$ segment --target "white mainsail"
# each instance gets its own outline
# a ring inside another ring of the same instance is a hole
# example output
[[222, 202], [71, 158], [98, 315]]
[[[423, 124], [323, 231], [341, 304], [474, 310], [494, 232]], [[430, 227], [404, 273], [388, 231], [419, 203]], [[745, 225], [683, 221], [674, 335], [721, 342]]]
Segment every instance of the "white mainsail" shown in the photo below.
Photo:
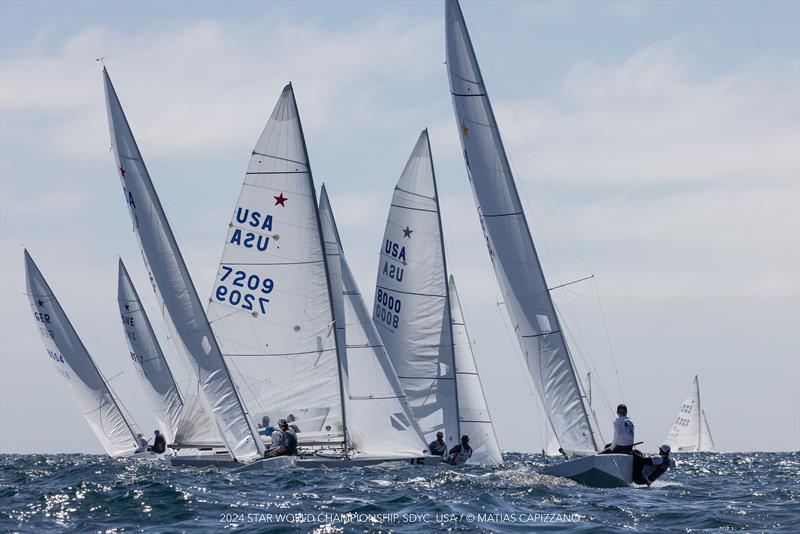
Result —
[[449, 448], [459, 443], [458, 402], [450, 307], [448, 299], [447, 274], [437, 192], [427, 130], [423, 130], [395, 187], [381, 248], [377, 277], [373, 318], [417, 420], [427, 441], [434, 441], [437, 431], [443, 431]]
[[248, 462], [263, 456], [264, 447], [239, 397], [225, 363], [160, 202], [106, 69], [103, 72], [109, 127], [113, 151], [133, 225], [152, 284], [172, 337], [176, 340], [176, 346], [199, 383], [201, 396], [206, 411], [213, 416], [221, 437], [232, 457], [239, 461]]
[[569, 452], [580, 454], [596, 451], [601, 447], [584, 401], [573, 364], [534, 245], [494, 115], [460, 7], [457, 0], [446, 0], [446, 32], [447, 66], [453, 103], [467, 171], [478, 208], [479, 216], [499, 286], [524, 358], [546, 413], [562, 448]]
[[700, 404], [699, 383], [698, 377], [695, 376], [689, 387], [688, 393], [674, 422], [666, 440], [674, 452], [713, 452], [715, 448], [705, 416]]
[[200, 400], [194, 395], [189, 395], [186, 401], [182, 395], [162, 351], [141, 301], [122, 260], [120, 258], [118, 280], [118, 303], [129, 349], [130, 356], [141, 382], [142, 388], [160, 429], [168, 443], [190, 444], [201, 444], [205, 445], [219, 442], [214, 425], [198, 404]]
[[[339, 295], [333, 294], [333, 299], [342, 298], [341, 306], [334, 305], [335, 320], [340, 340], [346, 339], [341, 359], [345, 374], [345, 398], [347, 417], [347, 431], [351, 446], [355, 451], [374, 456], [420, 456], [426, 447], [403, 390], [381, 339], [370, 316], [344, 254], [335, 220], [324, 184], [321, 190], [319, 209], [333, 291], [340, 291]], [[337, 273], [342, 280], [336, 280]]]
[[109, 456], [113, 458], [127, 456], [137, 449], [136, 437], [102, 375], [84, 346], [52, 291], [27, 250], [24, 251], [27, 293], [40, 336], [56, 369], [69, 383], [81, 413]]
[[473, 453], [467, 463], [490, 465], [503, 463], [503, 458], [499, 447], [486, 401], [459, 299], [455, 280], [451, 274], [449, 278], [449, 291], [453, 333], [458, 400], [458, 408], [460, 432], [469, 435]]
[[323, 434], [328, 441], [345, 441], [340, 370], [332, 308], [314, 185], [294, 93], [290, 84], [284, 88], [252, 153], [239, 198], [230, 223], [220, 265], [208, 309], [208, 316], [226, 359], [235, 375], [244, 401], [257, 421], [268, 415], [273, 423], [293, 414], [301, 442], [308, 433]]

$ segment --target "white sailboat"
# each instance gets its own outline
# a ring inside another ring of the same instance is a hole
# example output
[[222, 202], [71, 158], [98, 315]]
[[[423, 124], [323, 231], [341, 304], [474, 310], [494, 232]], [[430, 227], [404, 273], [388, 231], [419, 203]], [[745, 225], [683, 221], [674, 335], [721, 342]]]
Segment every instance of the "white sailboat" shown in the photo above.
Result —
[[[370, 425], [361, 432], [348, 419], [359, 413], [356, 386], [369, 387], [353, 377], [365, 371], [362, 365], [347, 365], [345, 335], [358, 339], [359, 331], [346, 332], [342, 320], [335, 321], [348, 306], [343, 263], [327, 261], [314, 185], [298, 111], [291, 85], [285, 87], [252, 153], [244, 182], [229, 228], [207, 315], [226, 359], [234, 373], [243, 398], [256, 420], [288, 418], [298, 430], [299, 464], [341, 463], [357, 464], [380, 455], [406, 457], [408, 448], [368, 450], [370, 441], [387, 429]], [[413, 457], [421, 457], [424, 446], [414, 445]], [[383, 414], [373, 401], [374, 416]], [[389, 426], [388, 412], [381, 424]]]
[[442, 431], [448, 448], [458, 445], [461, 434], [469, 434], [474, 451], [470, 463], [503, 463], [489, 416], [457, 296], [451, 293], [455, 281], [448, 280], [438, 194], [427, 130], [423, 130], [419, 137], [394, 190], [380, 253], [372, 318], [380, 333], [410, 404], [427, 442], [434, 441], [437, 432]]
[[446, 0], [446, 34], [447, 66], [454, 109], [466, 167], [498, 284], [524, 358], [547, 417], [561, 448], [570, 456], [591, 456], [586, 461], [580, 462], [582, 477], [550, 466], [548, 472], [578, 479], [585, 483], [602, 485], [630, 483], [633, 468], [628, 475], [611, 465], [617, 455], [594, 455], [604, 445], [585, 401], [566, 340], [548, 288], [526, 219], [488, 95], [460, 7], [457, 0]]
[[99, 370], [77, 334], [61, 306], [27, 250], [24, 251], [27, 293], [35, 321], [46, 350], [56, 369], [68, 382], [81, 413], [109, 456], [115, 458], [133, 455], [138, 446], [136, 435]]
[[665, 441], [671, 447], [673, 452], [715, 452], [716, 448], [709, 428], [705, 413], [701, 406], [698, 377], [696, 374], [689, 387], [688, 393]]
[[496, 436], [478, 371], [477, 365], [459, 299], [455, 280], [451, 274], [449, 278], [449, 292], [452, 321], [458, 401], [459, 428], [461, 434], [470, 435], [470, 444], [473, 449], [473, 453], [467, 464], [498, 465], [504, 461]]
[[214, 420], [221, 438], [234, 462], [245, 463], [262, 458], [265, 448], [239, 397], [199, 299], [180, 251], [106, 69], [103, 74], [112, 150], [133, 225], [154, 290], [172, 338], [199, 388], [200, 396], [205, 410]]
[[148, 317], [122, 260], [120, 258], [118, 278], [118, 302], [123, 326], [131, 360], [137, 372], [145, 397], [150, 405], [161, 432], [169, 444], [174, 444], [179, 448], [211, 448], [225, 449], [215, 430], [215, 426], [201, 406], [197, 391], [182, 394], [177, 384], [159, 344]]
[[[426, 445], [413, 415], [405, 393], [398, 379], [382, 340], [371, 318], [346, 258], [326, 189], [322, 185], [319, 209], [334, 300], [334, 320], [343, 349], [342, 365], [344, 380], [348, 444], [352, 450], [351, 457], [367, 459], [374, 458], [390, 459], [427, 460], [425, 456]], [[341, 278], [337, 281], [337, 270]]]

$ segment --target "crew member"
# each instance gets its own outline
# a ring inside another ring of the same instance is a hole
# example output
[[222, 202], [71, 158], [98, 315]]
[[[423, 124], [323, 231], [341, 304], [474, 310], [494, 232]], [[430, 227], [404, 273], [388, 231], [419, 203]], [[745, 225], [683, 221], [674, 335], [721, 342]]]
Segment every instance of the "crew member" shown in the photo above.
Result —
[[137, 449], [133, 452], [138, 453], [147, 452], [148, 442], [149, 441], [144, 438], [142, 433], [140, 431], [137, 435], [136, 441], [138, 445]]
[[265, 436], [271, 436], [275, 429], [270, 423], [270, 418], [265, 414], [262, 418], [262, 422], [260, 426]]
[[444, 456], [447, 452], [447, 447], [445, 442], [443, 438], [443, 432], [439, 431], [436, 434], [436, 440], [432, 441], [428, 446], [431, 455], [438, 456]]
[[154, 436], [155, 436], [153, 445], [147, 448], [148, 451], [153, 452], [160, 454], [164, 453], [166, 449], [166, 441], [162, 434], [161, 434], [159, 430], [154, 430]]
[[614, 434], [613, 441], [601, 452], [606, 453], [616, 453], [629, 454], [632, 452], [634, 443], [634, 424], [631, 419], [627, 416], [627, 408], [625, 404], [620, 404], [617, 408], [617, 412], [618, 418], [613, 422]]
[[460, 465], [465, 463], [472, 455], [472, 449], [469, 445], [469, 439], [468, 435], [463, 435], [461, 438], [461, 443], [452, 448], [449, 452], [450, 458], [449, 462], [453, 465]]
[[665, 473], [671, 466], [672, 462], [669, 456], [671, 449], [668, 444], [664, 444], [659, 447], [659, 455], [648, 457], [642, 457], [639, 461], [638, 469], [634, 468], [634, 481], [638, 484], [647, 484], [648, 486]]
[[[272, 435], [273, 442], [266, 454], [269, 457], [274, 457], [288, 455], [295, 455], [297, 447], [297, 438], [295, 432], [289, 427], [288, 423], [284, 418], [278, 421], [278, 430], [274, 431]], [[280, 434], [280, 441], [276, 441], [276, 434]]]

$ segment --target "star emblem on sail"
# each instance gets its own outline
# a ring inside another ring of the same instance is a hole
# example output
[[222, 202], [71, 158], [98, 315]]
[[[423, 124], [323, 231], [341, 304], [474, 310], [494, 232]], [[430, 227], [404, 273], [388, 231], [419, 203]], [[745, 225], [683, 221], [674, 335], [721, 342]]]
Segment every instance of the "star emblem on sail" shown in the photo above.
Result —
[[288, 199], [288, 198], [284, 196], [282, 192], [277, 196], [274, 196], [275, 202], [275, 206], [281, 205], [279, 206], [285, 207], [285, 203]]

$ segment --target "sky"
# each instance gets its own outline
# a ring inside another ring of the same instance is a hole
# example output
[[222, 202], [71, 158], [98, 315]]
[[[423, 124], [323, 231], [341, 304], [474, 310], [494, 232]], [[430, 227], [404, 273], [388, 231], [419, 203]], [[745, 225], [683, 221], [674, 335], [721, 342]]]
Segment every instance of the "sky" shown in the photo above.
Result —
[[[548, 439], [542, 414], [502, 306], [461, 157], [444, 62], [444, 10], [442, 2], [24, 2], [0, 1], [0, 452], [102, 452], [41, 345], [24, 291], [23, 246], [29, 249], [93, 357], [142, 430], [156, 428], [128, 358], [116, 301], [117, 257], [124, 260], [171, 362], [177, 363], [147, 280], [110, 151], [98, 57], [104, 58], [202, 299], [209, 295], [250, 153], [286, 81], [294, 84], [317, 188], [326, 183], [349, 261], [367, 302], [371, 301], [383, 231], [392, 191], [421, 129], [429, 128], [442, 208], [448, 267], [456, 280], [501, 449], [509, 451], [540, 451]], [[646, 450], [654, 450], [667, 434], [695, 373], [700, 376], [701, 398], [716, 445], [722, 450], [800, 450], [800, 2], [487, 2], [464, 0], [462, 4], [550, 287], [594, 275], [593, 279], [552, 291], [578, 368], [594, 374], [594, 406], [609, 441], [612, 406], [624, 400]]]

